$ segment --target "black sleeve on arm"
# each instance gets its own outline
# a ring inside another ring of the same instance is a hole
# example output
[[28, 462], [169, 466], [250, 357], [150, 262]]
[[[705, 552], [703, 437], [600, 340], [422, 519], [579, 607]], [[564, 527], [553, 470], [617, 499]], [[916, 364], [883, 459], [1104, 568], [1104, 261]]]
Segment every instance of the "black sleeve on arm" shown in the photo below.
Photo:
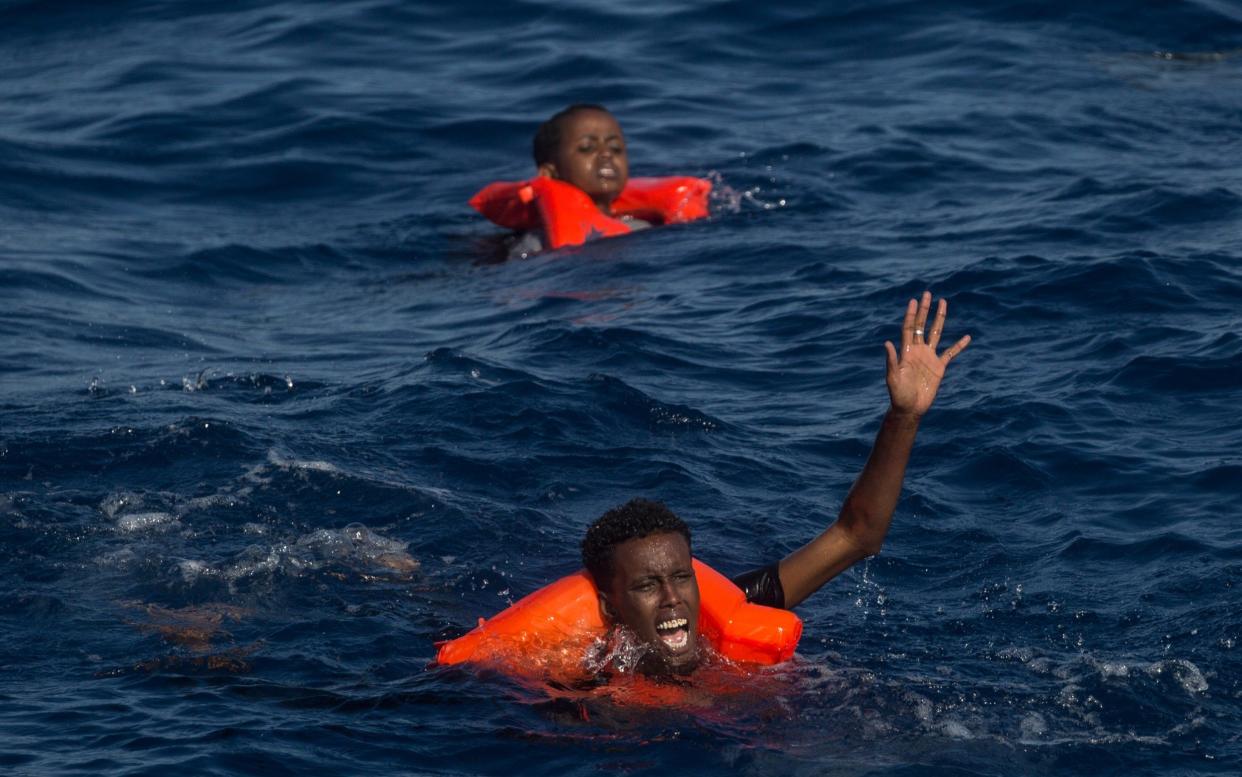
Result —
[[778, 574], [779, 562], [761, 568], [752, 570], [732, 578], [732, 582], [744, 591], [747, 601], [752, 603], [776, 608], [785, 609], [785, 594]]

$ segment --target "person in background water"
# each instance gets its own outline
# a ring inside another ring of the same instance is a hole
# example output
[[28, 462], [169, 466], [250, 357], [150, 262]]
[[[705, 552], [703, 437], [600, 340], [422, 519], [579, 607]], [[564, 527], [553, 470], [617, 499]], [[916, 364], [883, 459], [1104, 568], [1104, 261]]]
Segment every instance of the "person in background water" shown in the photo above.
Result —
[[[867, 462], [849, 492], [836, 521], [816, 537], [778, 562], [734, 578], [751, 602], [790, 610], [851, 565], [880, 551], [898, 501], [907, 464], [920, 421], [934, 401], [947, 365], [971, 343], [968, 334], [937, 355], [947, 311], [947, 301], [940, 299], [930, 330], [925, 328], [933, 299], [928, 291], [918, 301], [910, 299], [904, 316], [899, 350], [886, 341], [889, 405]], [[690, 531], [684, 522], [661, 503], [639, 498], [606, 512], [589, 527], [582, 543], [582, 559], [597, 588], [601, 612], [611, 625], [610, 642], [623, 631], [647, 646], [637, 670], [649, 674], [688, 674], [701, 660], [698, 636], [699, 592], [692, 564]], [[606, 202], [609, 189], [602, 185], [595, 188]], [[581, 165], [585, 170], [596, 169], [602, 162]]]
[[[605, 107], [593, 104], [574, 104], [560, 111], [540, 125], [533, 139], [532, 148], [537, 175], [569, 183], [586, 193], [604, 215], [613, 216], [612, 203], [627, 185], [629, 174], [626, 141], [618, 121]], [[526, 256], [544, 249], [538, 233], [528, 232], [520, 235], [507, 251], [510, 257]], [[651, 227], [649, 222], [623, 215], [618, 217], [634, 230]]]

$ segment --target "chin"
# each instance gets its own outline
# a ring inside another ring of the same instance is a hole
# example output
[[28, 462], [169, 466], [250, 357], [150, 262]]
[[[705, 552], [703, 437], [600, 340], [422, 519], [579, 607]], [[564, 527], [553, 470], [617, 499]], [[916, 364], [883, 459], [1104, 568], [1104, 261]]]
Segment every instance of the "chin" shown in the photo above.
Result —
[[638, 672], [649, 677], [671, 677], [688, 675], [693, 673], [699, 665], [698, 655], [692, 655], [689, 659], [673, 663], [668, 655], [655, 655], [649, 654], [646, 658], [637, 668]]
[[700, 665], [701, 659], [696, 642], [689, 649], [676, 653], [672, 653], [658, 648], [647, 654], [646, 659], [638, 669], [643, 673], [649, 675], [686, 675], [691, 673]]
[[697, 669], [700, 663], [700, 658], [697, 651], [682, 657], [675, 663], [670, 662], [668, 666], [670, 674], [681, 675], [686, 675], [691, 673]]

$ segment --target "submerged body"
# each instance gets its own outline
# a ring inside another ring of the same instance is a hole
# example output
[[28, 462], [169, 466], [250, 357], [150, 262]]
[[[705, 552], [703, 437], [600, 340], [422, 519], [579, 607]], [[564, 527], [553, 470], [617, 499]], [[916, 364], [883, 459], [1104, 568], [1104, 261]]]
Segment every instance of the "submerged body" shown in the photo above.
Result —
[[[505, 250], [507, 258], [512, 259], [526, 258], [550, 247], [545, 240], [543, 229], [534, 229], [516, 233], [507, 240]], [[644, 220], [622, 215], [619, 219], [627, 225], [632, 232], [650, 228], [652, 224]]]

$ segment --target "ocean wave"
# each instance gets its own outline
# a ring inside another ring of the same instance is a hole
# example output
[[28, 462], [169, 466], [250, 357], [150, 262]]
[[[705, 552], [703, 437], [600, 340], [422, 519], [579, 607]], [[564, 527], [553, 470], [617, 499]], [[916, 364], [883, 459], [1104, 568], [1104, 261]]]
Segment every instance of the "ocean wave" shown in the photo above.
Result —
[[[18, 678], [1, 723], [20, 733], [0, 762], [18, 771], [165, 769], [231, 772], [311, 766], [307, 742], [319, 743], [320, 767], [345, 775], [459, 760], [480, 771], [644, 771], [653, 763], [685, 773], [926, 772], [1062, 774], [1226, 771], [1235, 760], [1239, 564], [1235, 427], [1242, 261], [1235, 168], [1239, 13], [1211, 0], [1156, 7], [888, 2], [766, 5], [730, 0], [601, 7], [565, 0], [419, 5], [382, 0], [331, 4], [9, 3], [0, 12], [8, 56], [0, 70], [0, 334], [0, 614], [0, 663]], [[440, 641], [581, 564], [576, 548], [591, 518], [637, 494], [664, 500], [693, 524], [696, 553], [734, 573], [782, 558], [830, 525], [864, 464], [886, 408], [883, 341], [898, 339], [903, 304], [928, 287], [951, 302], [946, 338], [973, 335], [922, 423], [884, 553], [846, 571], [799, 608], [807, 626], [797, 662], [773, 672], [766, 705], [718, 703], [707, 713], [577, 708], [481, 672], [425, 669]], [[465, 203], [487, 181], [531, 176], [530, 139], [542, 119], [572, 101], [605, 102], [625, 126], [633, 174], [702, 174], [715, 184], [711, 219], [511, 261], [492, 260], [503, 235]]]

